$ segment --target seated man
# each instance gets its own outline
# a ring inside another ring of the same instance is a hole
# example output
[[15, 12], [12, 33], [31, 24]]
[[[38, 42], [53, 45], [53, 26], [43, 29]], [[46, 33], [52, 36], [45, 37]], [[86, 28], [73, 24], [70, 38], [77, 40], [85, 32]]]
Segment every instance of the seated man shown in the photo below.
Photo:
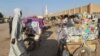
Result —
[[23, 20], [23, 22], [24, 27], [23, 27], [25, 31], [29, 29], [33, 30], [30, 32], [33, 33], [35, 32], [35, 35], [34, 40], [38, 41], [41, 34], [41, 30], [39, 22], [39, 20], [34, 18], [28, 18], [30, 19], [26, 18], [26, 23], [25, 21], [24, 23], [25, 20]]
[[[31, 43], [34, 43], [34, 40], [36, 44], [37, 42], [37, 46], [39, 44], [41, 32], [41, 29], [39, 25], [40, 25], [39, 22], [39, 20], [34, 18], [27, 18], [22, 21], [23, 27], [23, 39], [25, 40], [24, 44], [26, 45], [26, 48], [30, 41], [29, 39], [32, 39]], [[28, 48], [30, 46], [29, 44]]]

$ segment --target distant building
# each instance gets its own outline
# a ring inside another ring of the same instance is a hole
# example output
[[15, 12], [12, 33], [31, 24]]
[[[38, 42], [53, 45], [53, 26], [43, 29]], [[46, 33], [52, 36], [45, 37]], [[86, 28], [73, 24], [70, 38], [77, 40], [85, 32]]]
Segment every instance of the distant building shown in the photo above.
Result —
[[40, 19], [43, 19], [43, 16], [36, 16]]
[[68, 15], [77, 14], [83, 13], [86, 12], [90, 14], [100, 14], [100, 5], [96, 4], [89, 4], [85, 6], [82, 6], [75, 8], [67, 10], [64, 11], [51, 14], [48, 15], [51, 16], [56, 16], [68, 14]]

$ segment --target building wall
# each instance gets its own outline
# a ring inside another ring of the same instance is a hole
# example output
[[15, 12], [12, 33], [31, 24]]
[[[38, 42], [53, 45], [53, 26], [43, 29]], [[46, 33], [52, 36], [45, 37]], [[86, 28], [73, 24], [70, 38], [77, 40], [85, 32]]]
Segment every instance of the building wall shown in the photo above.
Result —
[[82, 13], [86, 12], [89, 13], [88, 10], [88, 6], [84, 6], [81, 8], [82, 10], [81, 14]]
[[89, 5], [91, 6], [91, 12], [89, 13], [100, 12], [100, 5], [93, 4]]
[[70, 12], [70, 14], [74, 14], [74, 9], [71, 9]]
[[53, 16], [56, 15], [56, 16], [59, 15], [63, 15], [67, 14], [70, 15], [74, 14], [87, 12], [88, 13], [98, 13], [99, 12], [100, 14], [100, 5], [94, 4], [88, 4], [90, 5], [82, 6], [75, 8], [67, 10], [60, 12], [59, 12], [52, 14]]
[[87, 5], [88, 6], [84, 6], [76, 8], [70, 10], [70, 16], [72, 14], [83, 13], [85, 12], [90, 13], [89, 9], [91, 8]]
[[[89, 8], [88, 4], [87, 6], [83, 6], [81, 7], [75, 8], [68, 10], [66, 10], [66, 14], [72, 15], [73, 14], [82, 13], [86, 12], [89, 13], [90, 6]], [[64, 12], [60, 13], [63, 14], [63, 13]]]
[[[94, 4], [90, 4], [88, 5], [76, 8], [69, 10], [71, 12], [68, 14], [74, 14], [87, 12], [88, 13], [94, 13], [94, 12], [98, 13], [99, 12], [100, 14], [100, 5]], [[67, 11], [67, 10], [66, 9], [66, 11]]]
[[75, 12], [74, 13], [76, 14], [82, 12], [80, 10], [82, 9], [79, 8], [75, 8], [74, 10]]

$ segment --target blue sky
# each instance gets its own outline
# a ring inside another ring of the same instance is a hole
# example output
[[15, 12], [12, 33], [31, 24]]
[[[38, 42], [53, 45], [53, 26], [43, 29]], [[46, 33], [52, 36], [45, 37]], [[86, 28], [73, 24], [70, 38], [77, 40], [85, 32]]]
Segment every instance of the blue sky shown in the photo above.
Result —
[[44, 9], [45, 9], [45, 5], [49, 6], [48, 7], [48, 11], [50, 12], [54, 12], [61, 11], [72, 8], [77, 7], [84, 5], [86, 5], [90, 3], [100, 4], [100, 0], [0, 0], [0, 12], [4, 13], [3, 14], [8, 16], [13, 15], [13, 12], [14, 8], [21, 8], [23, 12], [23, 16], [27, 16], [31, 15], [29, 16], [34, 15], [43, 15]]

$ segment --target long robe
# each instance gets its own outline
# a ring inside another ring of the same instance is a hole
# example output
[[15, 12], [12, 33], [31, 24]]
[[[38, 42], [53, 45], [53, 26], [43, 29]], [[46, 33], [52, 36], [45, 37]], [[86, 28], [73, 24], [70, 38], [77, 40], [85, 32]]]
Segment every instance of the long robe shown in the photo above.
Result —
[[14, 39], [15, 39], [15, 44], [12, 44], [10, 41], [10, 49], [9, 56], [29, 56], [27, 55], [26, 55], [25, 51], [26, 53], [23, 42], [21, 35], [21, 27], [20, 20], [21, 22], [21, 17], [17, 15], [15, 15], [14, 19], [13, 17], [12, 25], [12, 29], [11, 40]]

